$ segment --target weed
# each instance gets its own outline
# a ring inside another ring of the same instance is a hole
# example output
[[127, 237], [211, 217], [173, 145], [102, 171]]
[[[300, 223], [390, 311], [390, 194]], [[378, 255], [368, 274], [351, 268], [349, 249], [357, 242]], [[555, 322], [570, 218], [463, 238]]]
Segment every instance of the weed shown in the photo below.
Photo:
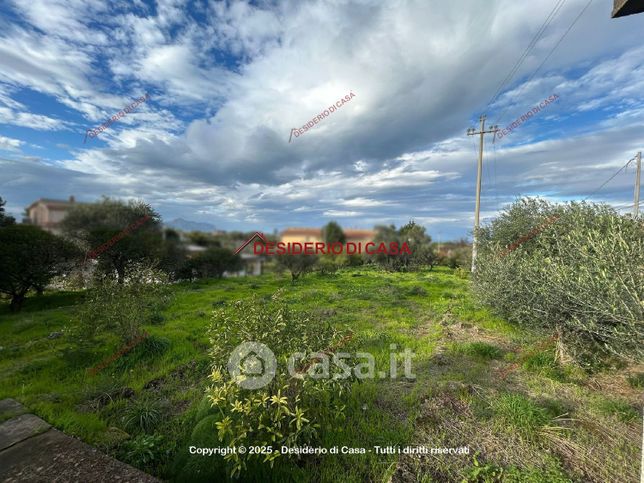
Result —
[[555, 355], [554, 350], [549, 350], [530, 354], [524, 357], [522, 366], [526, 370], [540, 374], [555, 380], [561, 381], [565, 381], [565, 373], [555, 359]]
[[637, 373], [629, 375], [627, 379], [628, 383], [632, 388], [639, 389], [644, 389], [644, 372], [640, 372], [642, 373]]
[[617, 417], [620, 420], [627, 423], [635, 420], [639, 417], [639, 413], [625, 401], [613, 399], [602, 399], [597, 405], [597, 409], [603, 414]]
[[482, 342], [473, 342], [471, 343], [457, 343], [452, 346], [453, 351], [458, 354], [462, 354], [481, 359], [498, 359], [502, 358], [503, 354], [502, 350], [496, 346]]
[[548, 422], [549, 418], [546, 410], [536, 404], [531, 400], [524, 396], [519, 394], [506, 393], [498, 396], [490, 402], [491, 407], [498, 418], [499, 422], [503, 422], [507, 429], [515, 431], [525, 438], [529, 439], [534, 438], [540, 429]]
[[427, 292], [423, 287], [419, 286], [414, 286], [409, 289], [407, 293], [412, 296], [427, 296]]
[[149, 399], [136, 399], [127, 407], [122, 419], [125, 429], [129, 431], [138, 431], [149, 432], [154, 429], [161, 419], [162, 411], [158, 403]]
[[142, 468], [146, 467], [159, 456], [159, 448], [163, 440], [162, 436], [158, 435], [140, 435], [132, 440], [125, 443], [125, 454], [127, 461], [135, 466]]

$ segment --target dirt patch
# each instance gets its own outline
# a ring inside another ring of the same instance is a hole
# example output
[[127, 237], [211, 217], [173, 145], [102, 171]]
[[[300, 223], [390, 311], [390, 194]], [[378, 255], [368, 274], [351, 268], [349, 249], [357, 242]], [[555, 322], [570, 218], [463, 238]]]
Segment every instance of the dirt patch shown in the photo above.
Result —
[[629, 382], [629, 378], [636, 374], [644, 373], [644, 364], [636, 364], [628, 367], [617, 372], [607, 372], [596, 374], [588, 379], [586, 386], [595, 391], [622, 397], [627, 400], [633, 405], [641, 406], [644, 405], [644, 389], [640, 388], [632, 387]]

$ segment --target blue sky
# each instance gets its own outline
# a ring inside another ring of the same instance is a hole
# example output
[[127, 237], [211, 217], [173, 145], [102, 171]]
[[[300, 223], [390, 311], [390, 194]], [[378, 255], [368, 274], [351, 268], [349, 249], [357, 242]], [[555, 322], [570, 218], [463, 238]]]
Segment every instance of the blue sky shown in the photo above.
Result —
[[[472, 227], [477, 144], [465, 129], [477, 126], [481, 112], [502, 128], [555, 92], [560, 98], [500, 141], [486, 140], [481, 216], [484, 223], [519, 195], [540, 196], [555, 201], [584, 199], [644, 146], [644, 14], [611, 20], [612, 1], [594, 0], [545, 64], [532, 76], [588, 1], [567, 0], [521, 67], [494, 102], [488, 103], [557, 1], [341, 1], [140, 1], [14, 0], [0, 5], [0, 191], [9, 212], [21, 218], [24, 208], [39, 197], [93, 201], [104, 195], [124, 199], [144, 199], [169, 220], [177, 217], [210, 223], [221, 229], [271, 230], [294, 226], [319, 226], [334, 219], [346, 227], [366, 228], [385, 223], [401, 224], [414, 219], [443, 241], [467, 235]], [[632, 201], [634, 173], [629, 168], [590, 200], [611, 203], [626, 213]], [[95, 128], [146, 92], [151, 99], [83, 145], [86, 129]], [[307, 122], [352, 91], [356, 96], [303, 135], [288, 142], [291, 129]]]

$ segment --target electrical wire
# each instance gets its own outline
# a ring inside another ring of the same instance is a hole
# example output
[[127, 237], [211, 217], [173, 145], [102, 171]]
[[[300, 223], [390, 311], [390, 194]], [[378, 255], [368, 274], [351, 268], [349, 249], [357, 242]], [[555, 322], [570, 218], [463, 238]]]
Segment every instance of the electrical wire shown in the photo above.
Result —
[[564, 4], [565, 4], [566, 0], [558, 0], [558, 1], [550, 12], [548, 16], [535, 35], [528, 46], [524, 51], [511, 70], [506, 76], [497, 89], [487, 104], [488, 108], [497, 99], [506, 83], [507, 83], [511, 80], [538, 42], [543, 34]]
[[[580, 12], [557, 42], [553, 47], [548, 54], [524, 84], [528, 84], [535, 76], [543, 66], [558, 47], [571, 30], [588, 8], [593, 1], [594, 0], [589, 0], [588, 2]], [[498, 124], [500, 119], [501, 119], [508, 109], [509, 104], [496, 119], [498, 119], [492, 124]]]
[[634, 160], [637, 158], [635, 157], [634, 157], [629, 160], [616, 172], [594, 191], [590, 194], [585, 197], [582, 201], [586, 201], [589, 198], [593, 196], [597, 193], [613, 179], [623, 170]]

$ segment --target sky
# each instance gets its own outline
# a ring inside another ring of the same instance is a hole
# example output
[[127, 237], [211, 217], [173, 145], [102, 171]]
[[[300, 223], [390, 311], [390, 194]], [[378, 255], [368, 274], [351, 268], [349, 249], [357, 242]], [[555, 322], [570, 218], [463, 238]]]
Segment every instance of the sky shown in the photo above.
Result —
[[[414, 0], [156, 1], [12, 0], [0, 2], [0, 192], [8, 212], [21, 220], [26, 206], [40, 198], [97, 200], [104, 196], [145, 200], [167, 220], [178, 218], [210, 223], [219, 229], [270, 232], [292, 226], [318, 227], [333, 219], [346, 228], [370, 228], [381, 223], [399, 226], [413, 219], [438, 241], [470, 236], [473, 224], [479, 136], [466, 136], [467, 128], [479, 126], [479, 115], [487, 114], [486, 128], [497, 123], [502, 129], [555, 93], [558, 98], [501, 139], [485, 135], [481, 206], [483, 224], [519, 196], [538, 196], [554, 202], [586, 199], [644, 146], [644, 14], [611, 19], [612, 1], [560, 0], [456, 0], [452, 1]], [[634, 174], [633, 163], [588, 200], [609, 203], [625, 213], [632, 209]], [[86, 134], [148, 92], [150, 98], [93, 138]], [[555, 7], [559, 10], [510, 80], [503, 83]], [[291, 134], [335, 104], [335, 108], [297, 138]]]

